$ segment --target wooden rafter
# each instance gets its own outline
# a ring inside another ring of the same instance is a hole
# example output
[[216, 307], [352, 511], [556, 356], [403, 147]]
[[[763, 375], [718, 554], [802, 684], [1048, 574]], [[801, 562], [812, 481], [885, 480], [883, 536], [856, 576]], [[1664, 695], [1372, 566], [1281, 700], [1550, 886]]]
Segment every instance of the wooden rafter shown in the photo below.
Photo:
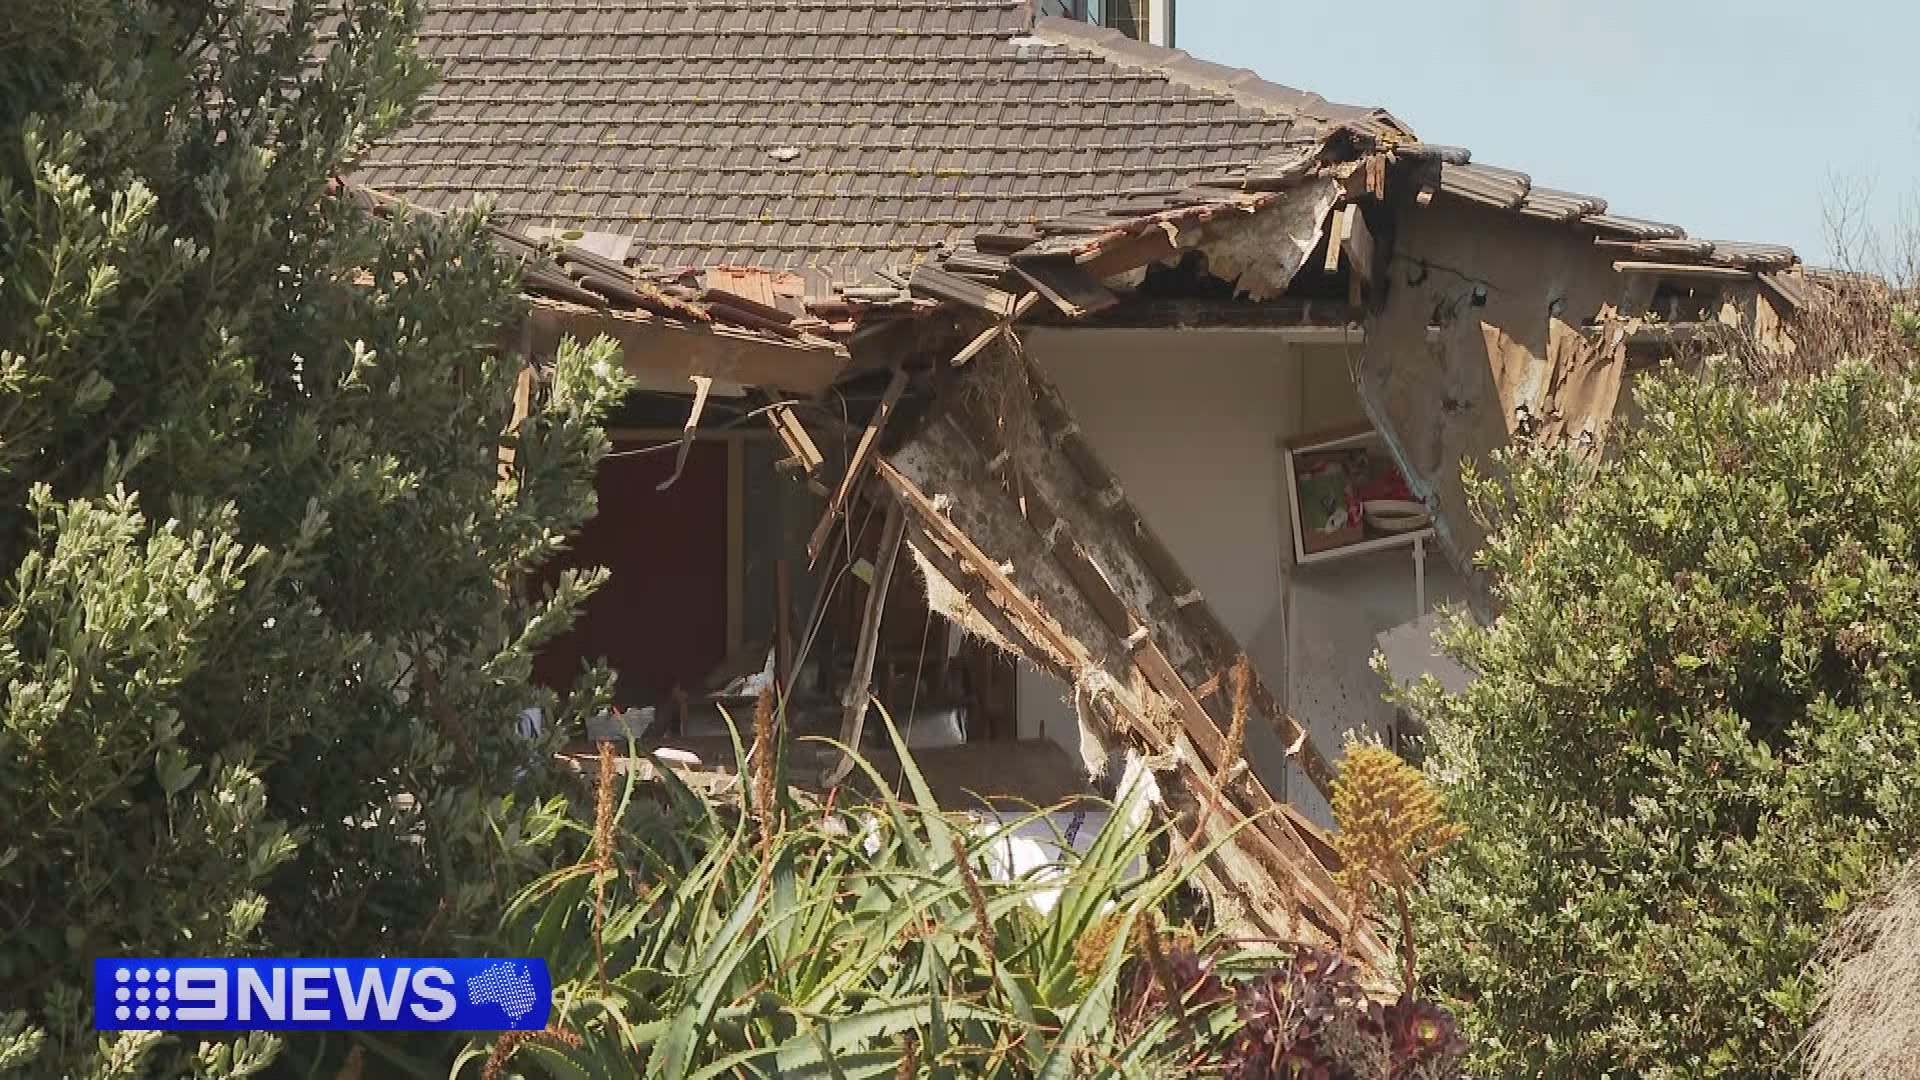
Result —
[[846, 471], [828, 506], [810, 536], [808, 544], [809, 559], [816, 561], [836, 521], [844, 511], [852, 494], [864, 478], [868, 460], [873, 454], [886, 423], [902, 397], [909, 378], [903, 369], [895, 368], [880, 400], [861, 435], [849, 460]]
[[840, 740], [844, 748], [840, 759], [824, 778], [827, 785], [836, 785], [852, 771], [871, 697], [872, 674], [888, 591], [905, 533], [906, 517], [903, 505], [889, 498], [886, 502], [885, 521], [875, 558], [873, 577], [870, 585], [851, 675], [842, 697], [843, 707]]
[[[1073, 673], [1097, 667], [1094, 650], [1126, 656], [1144, 683], [1175, 704], [1177, 725], [1169, 732], [1112, 693], [1095, 694], [1091, 702], [1117, 733], [1129, 733], [1150, 751], [1172, 762], [1177, 775], [1170, 781], [1196, 804], [1223, 808], [1222, 823], [1207, 825], [1208, 835], [1219, 836], [1241, 820], [1249, 822], [1223, 851], [1218, 877], [1249, 897], [1275, 899], [1272, 888], [1281, 888], [1291, 906], [1331, 937], [1346, 930], [1346, 912], [1328, 866], [1251, 774], [1242, 776], [1220, 791], [1211, 774], [1222, 771], [1227, 752], [1219, 726], [1196, 701], [1139, 618], [1110, 587], [1036, 489], [1003, 463], [1000, 482], [1021, 488], [1018, 500], [1009, 489], [1000, 495], [1016, 520], [1023, 512], [1031, 548], [1051, 558], [1065, 582], [1100, 627], [1105, 644], [1079, 640], [1034, 596], [1009, 576], [1009, 569], [987, 553], [892, 461], [880, 459], [874, 469], [882, 483], [913, 512], [934, 549], [951, 548], [950, 566], [936, 567], [957, 586], [970, 577], [978, 586], [968, 589], [969, 602], [986, 615], [1001, 607], [1011, 626], [995, 623], [1004, 635], [1022, 634], [1037, 640], [1039, 656], [1058, 655]], [[958, 426], [942, 425], [952, 433], [939, 440], [963, 457], [982, 457]], [[1271, 933], [1286, 933], [1286, 920], [1274, 921], [1278, 912], [1248, 911], [1248, 918]], [[1376, 939], [1363, 933], [1359, 946], [1371, 962], [1382, 963], [1387, 955]], [[1025, 582], [1030, 565], [1022, 561], [1015, 572]], [[1062, 595], [1038, 582], [1042, 597]]]

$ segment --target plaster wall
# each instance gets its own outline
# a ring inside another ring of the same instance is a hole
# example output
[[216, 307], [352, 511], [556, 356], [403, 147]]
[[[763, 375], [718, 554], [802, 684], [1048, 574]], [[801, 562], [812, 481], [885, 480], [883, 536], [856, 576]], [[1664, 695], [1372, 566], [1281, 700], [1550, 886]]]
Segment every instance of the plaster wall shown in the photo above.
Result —
[[[1630, 314], [1643, 310], [1652, 288], [1651, 278], [1615, 273], [1616, 252], [1596, 247], [1590, 232], [1441, 196], [1428, 206], [1409, 206], [1401, 213], [1384, 306], [1370, 319], [1357, 373], [1375, 427], [1391, 433], [1416, 489], [1429, 494], [1440, 518], [1441, 538], [1457, 566], [1465, 567], [1485, 538], [1467, 513], [1459, 466], [1464, 459], [1486, 467], [1493, 452], [1509, 442], [1519, 406], [1541, 421], [1559, 412], [1555, 423], [1570, 441], [1588, 435], [1602, 447], [1617, 413], [1630, 420], [1633, 410], [1620, 362], [1582, 344], [1583, 327], [1611, 308]], [[1767, 330], [1757, 286], [1734, 283], [1717, 318]]]
[[[1365, 417], [1349, 371], [1357, 353], [1344, 346], [1298, 345], [1271, 331], [1036, 329], [1023, 336], [1029, 353], [1059, 387], [1086, 436], [1240, 642], [1262, 674], [1329, 757], [1337, 757], [1348, 729], [1382, 732], [1393, 713], [1378, 697], [1383, 685], [1369, 667], [1376, 634], [1415, 617], [1412, 558], [1406, 549], [1294, 568], [1280, 443], [1294, 434], [1353, 423]], [[1023, 669], [1018, 683], [1021, 737], [1047, 738], [1076, 749], [1078, 736], [1067, 687], [1042, 672]], [[1324, 823], [1328, 810], [1297, 768], [1288, 765], [1278, 737], [1258, 724], [1248, 734], [1247, 754], [1270, 787]], [[1439, 603], [1459, 593], [1458, 581], [1436, 551], [1427, 560], [1429, 599]]]

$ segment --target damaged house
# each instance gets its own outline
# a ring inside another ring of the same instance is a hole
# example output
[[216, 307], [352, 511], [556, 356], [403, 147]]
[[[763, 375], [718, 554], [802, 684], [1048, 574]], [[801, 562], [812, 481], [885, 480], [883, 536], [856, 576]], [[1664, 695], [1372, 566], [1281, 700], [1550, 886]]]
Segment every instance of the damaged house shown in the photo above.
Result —
[[[617, 419], [594, 518], [569, 557], [614, 571], [570, 637], [548, 652], [541, 677], [566, 686], [587, 657], [606, 657], [646, 743], [725, 760], [720, 712], [770, 680], [785, 691], [789, 727], [879, 749], [870, 701], [897, 719], [937, 788], [1047, 803], [1148, 767], [1189, 843], [1204, 844], [1250, 818], [1211, 862], [1209, 889], [1260, 931], [1289, 939], [1341, 933], [1326, 803], [1344, 736], [1400, 737], [1370, 660], [1384, 634], [1426, 654], [1419, 618], [1443, 604], [1478, 600], [1458, 466], [1518, 440], [1598, 453], [1639, 369], [1708, 325], [1770, 336], [1808, 296], [1808, 279], [1787, 249], [1701, 241], [1422, 140], [1386, 110], [1347, 106], [1008, 0], [430, 0], [423, 45], [443, 71], [424, 119], [374, 148], [351, 179], [369, 206], [451, 207], [490, 197], [502, 247], [523, 254], [533, 315], [524, 340], [529, 394], [562, 335], [614, 337], [642, 388]], [[830, 783], [846, 765], [823, 749], [815, 772]]]

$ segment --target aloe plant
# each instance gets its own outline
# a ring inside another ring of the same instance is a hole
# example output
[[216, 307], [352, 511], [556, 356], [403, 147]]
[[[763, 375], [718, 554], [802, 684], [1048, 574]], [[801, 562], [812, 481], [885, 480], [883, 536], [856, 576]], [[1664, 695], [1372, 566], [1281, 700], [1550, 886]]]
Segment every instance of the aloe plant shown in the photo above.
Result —
[[[1288, 987], [1268, 972], [1301, 970], [1291, 950], [1277, 956], [1173, 925], [1170, 903], [1193, 866], [1173, 861], [1144, 872], [1158, 833], [1115, 811], [1088, 847], [1053, 876], [997, 881], [986, 872], [987, 854], [1008, 832], [1045, 818], [1046, 810], [992, 826], [942, 811], [889, 721], [905, 788], [898, 796], [870, 765], [856, 758], [878, 795], [849, 808], [791, 794], [765, 737], [739, 759], [774, 766], [738, 769], [739, 787], [720, 799], [693, 791], [666, 769], [647, 793], [604, 764], [595, 807], [552, 819], [579, 855], [522, 890], [506, 914], [496, 949], [546, 958], [554, 980], [555, 1008], [548, 1032], [473, 1039], [452, 1056], [454, 1077], [842, 1078], [901, 1077], [1115, 1078], [1205, 1074], [1259, 1076], [1270, 1049], [1321, 1035], [1323, 1016], [1280, 1032], [1249, 1007], [1250, 988]], [[367, 1044], [391, 1068], [416, 1064], [390, 1045]]]
[[[878, 796], [855, 807], [836, 808], [787, 791], [783, 761], [770, 770], [740, 769], [738, 790], [719, 800], [694, 792], [664, 768], [653, 793], [604, 777], [595, 816], [567, 815], [558, 824], [577, 839], [580, 857], [523, 888], [504, 918], [502, 947], [547, 959], [555, 985], [554, 1023], [547, 1034], [471, 1042], [456, 1059], [453, 1073], [566, 1077], [712, 1077], [1029, 1076], [1054, 1078], [1133, 1075], [1179, 1062], [1196, 1051], [1191, 1036], [1164, 1014], [1117, 1024], [1116, 996], [1137, 927], [1153, 926], [1181, 879], [1177, 866], [1141, 874], [1155, 831], [1131, 828], [1118, 812], [1063, 874], [1043, 880], [996, 881], [986, 873], [987, 853], [1007, 832], [1046, 815], [1044, 810], [989, 828], [940, 809], [889, 721], [906, 784], [902, 798], [857, 757]], [[1055, 902], [1041, 910], [1034, 898], [1057, 890]]]

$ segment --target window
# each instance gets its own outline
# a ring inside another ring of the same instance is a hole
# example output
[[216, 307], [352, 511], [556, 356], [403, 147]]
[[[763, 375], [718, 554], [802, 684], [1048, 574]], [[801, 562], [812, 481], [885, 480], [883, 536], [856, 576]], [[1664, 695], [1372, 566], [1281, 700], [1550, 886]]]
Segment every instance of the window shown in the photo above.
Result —
[[1170, 33], [1154, 36], [1152, 29], [1155, 13], [1163, 21], [1170, 21], [1171, 3], [1161, 8], [1147, 0], [1035, 0], [1035, 9], [1040, 15], [1064, 17], [1119, 30], [1132, 39], [1166, 45], [1171, 45]]

